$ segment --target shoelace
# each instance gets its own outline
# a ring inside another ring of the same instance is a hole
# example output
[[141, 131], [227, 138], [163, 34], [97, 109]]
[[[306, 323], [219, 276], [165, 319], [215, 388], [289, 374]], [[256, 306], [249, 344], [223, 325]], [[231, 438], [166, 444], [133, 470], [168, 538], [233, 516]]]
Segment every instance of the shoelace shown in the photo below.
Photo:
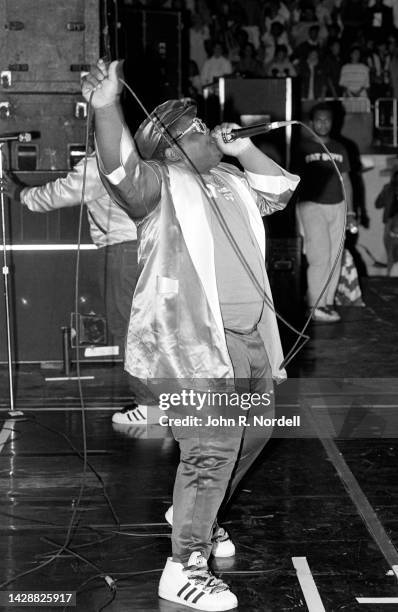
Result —
[[222, 580], [215, 577], [211, 573], [207, 567], [188, 566], [182, 570], [188, 574], [189, 574], [188, 578], [193, 581], [195, 585], [199, 585], [206, 592], [212, 593], [216, 593], [221, 592], [230, 588]]
[[213, 535], [212, 539], [213, 543], [217, 543], [225, 541], [229, 539], [229, 535], [227, 531], [222, 527], [218, 527], [217, 532]]
[[127, 405], [120, 411], [121, 413], [126, 414], [126, 413], [131, 411], [134, 412], [138, 406], [139, 405]]

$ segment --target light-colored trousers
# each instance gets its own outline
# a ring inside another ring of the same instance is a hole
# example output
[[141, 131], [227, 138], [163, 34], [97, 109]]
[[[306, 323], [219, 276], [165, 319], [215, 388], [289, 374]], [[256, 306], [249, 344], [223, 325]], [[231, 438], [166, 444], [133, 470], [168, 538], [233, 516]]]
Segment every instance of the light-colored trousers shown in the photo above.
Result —
[[[267, 427], [255, 433], [244, 428], [238, 434], [228, 435], [228, 428], [219, 428], [219, 434], [216, 427], [210, 432], [208, 428], [197, 427], [188, 438], [181, 438], [178, 427], [172, 426], [173, 435], [180, 445], [180, 463], [177, 471], [173, 496], [173, 519], [172, 540], [173, 560], [183, 563], [187, 562], [192, 552], [198, 550], [208, 559], [211, 552], [211, 538], [216, 525], [217, 514], [222, 503], [226, 504], [234, 493], [238, 484], [272, 435], [272, 427]], [[257, 330], [247, 334], [240, 334], [226, 330], [227, 346], [234, 369], [236, 389], [241, 392], [258, 393], [270, 393], [272, 404], [265, 410], [260, 407], [251, 407], [249, 412], [258, 415], [264, 414], [271, 419], [274, 415], [273, 386], [271, 370], [263, 342]]]
[[[321, 204], [310, 201], [305, 201], [297, 204], [296, 208], [299, 230], [303, 237], [303, 248], [308, 262], [307, 277], [308, 290], [307, 295], [308, 306], [312, 307], [316, 302], [326, 282], [336, 258], [341, 242], [345, 219], [345, 207], [343, 202], [336, 204]], [[320, 300], [318, 306], [333, 305], [341, 269], [341, 253], [332, 278]]]

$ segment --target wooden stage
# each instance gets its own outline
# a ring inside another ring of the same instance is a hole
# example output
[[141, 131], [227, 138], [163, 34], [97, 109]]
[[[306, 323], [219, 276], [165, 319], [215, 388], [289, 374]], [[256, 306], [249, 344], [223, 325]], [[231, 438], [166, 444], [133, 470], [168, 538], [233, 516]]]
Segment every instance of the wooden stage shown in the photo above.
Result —
[[[274, 437], [246, 479], [223, 521], [237, 546], [237, 556], [212, 565], [238, 595], [240, 612], [290, 612], [301, 610], [312, 612], [380, 612], [398, 610], [398, 574], [388, 575], [398, 547], [398, 279], [369, 278], [364, 291], [365, 307], [341, 308], [342, 323], [309, 326], [310, 340], [288, 369], [293, 382], [277, 388], [278, 409], [301, 407], [294, 384], [305, 390], [311, 410], [329, 410], [335, 434], [320, 440], [318, 435]], [[113, 427], [111, 413], [128, 402], [128, 390], [120, 365], [84, 366], [82, 374], [95, 376], [82, 382], [85, 410], [82, 414], [76, 381], [44, 381], [58, 372], [33, 365], [16, 368], [16, 415], [8, 414], [7, 369], [1, 366], [0, 481], [2, 499], [0, 529], [0, 591], [77, 591], [78, 612], [181, 612], [189, 609], [157, 598], [157, 583], [170, 548], [170, 530], [163, 516], [171, 502], [173, 480], [179, 452], [168, 430], [157, 425]], [[333, 457], [335, 450], [344, 463], [337, 472]], [[18, 610], [23, 608], [4, 604], [4, 592], [0, 610]], [[86, 430], [87, 459], [84, 463], [83, 426]], [[70, 609], [50, 606], [49, 610]]]

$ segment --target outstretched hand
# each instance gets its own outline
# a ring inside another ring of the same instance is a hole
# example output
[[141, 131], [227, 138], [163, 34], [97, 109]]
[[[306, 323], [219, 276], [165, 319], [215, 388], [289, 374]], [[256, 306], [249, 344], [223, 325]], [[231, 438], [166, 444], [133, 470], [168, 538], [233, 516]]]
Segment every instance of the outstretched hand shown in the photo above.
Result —
[[0, 185], [1, 191], [8, 197], [13, 200], [20, 201], [20, 194], [24, 186], [15, 179], [12, 175], [5, 171], [3, 171], [3, 178]]
[[89, 102], [92, 93], [91, 103], [94, 109], [98, 109], [113, 104], [118, 101], [123, 86], [119, 79], [122, 75], [122, 66], [123, 62], [115, 61], [111, 62], [108, 67], [102, 59], [98, 59], [97, 64], [92, 67], [90, 72], [82, 79], [82, 95]]

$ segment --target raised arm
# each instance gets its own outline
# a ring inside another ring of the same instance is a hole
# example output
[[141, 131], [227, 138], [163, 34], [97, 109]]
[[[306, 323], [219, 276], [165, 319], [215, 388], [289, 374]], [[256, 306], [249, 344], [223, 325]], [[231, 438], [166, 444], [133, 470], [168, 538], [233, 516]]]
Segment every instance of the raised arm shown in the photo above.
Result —
[[[84, 160], [82, 160], [66, 176], [36, 187], [26, 187], [21, 190], [20, 197], [21, 203], [25, 205], [33, 212], [47, 212], [56, 209], [75, 206], [80, 204], [82, 196], [84, 167]], [[86, 178], [85, 182], [84, 197], [85, 203], [90, 202], [104, 196], [106, 191], [100, 180], [98, 172], [96, 160], [94, 156], [90, 156], [87, 160]]]
[[101, 178], [113, 198], [128, 211], [133, 218], [142, 218], [156, 206], [160, 198], [160, 182], [159, 177], [151, 162], [145, 162], [140, 158], [133, 139], [125, 123], [120, 103], [120, 95], [123, 87], [120, 81], [122, 62], [112, 62], [108, 68], [102, 60], [98, 60], [97, 64], [92, 69], [90, 73], [84, 78], [82, 92], [86, 100], [90, 101], [95, 113], [95, 129], [97, 152]]
[[[42, 185], [33, 187], [25, 186], [15, 181], [11, 175], [7, 175], [8, 195], [13, 199], [19, 201], [26, 206], [33, 212], [46, 212], [60, 208], [76, 206], [80, 204], [82, 195], [84, 166], [84, 160], [81, 160], [66, 176], [46, 183]], [[84, 196], [84, 201], [89, 202], [97, 199], [105, 195], [106, 191], [100, 180], [97, 167], [95, 156], [89, 156], [87, 160], [87, 166]]]

